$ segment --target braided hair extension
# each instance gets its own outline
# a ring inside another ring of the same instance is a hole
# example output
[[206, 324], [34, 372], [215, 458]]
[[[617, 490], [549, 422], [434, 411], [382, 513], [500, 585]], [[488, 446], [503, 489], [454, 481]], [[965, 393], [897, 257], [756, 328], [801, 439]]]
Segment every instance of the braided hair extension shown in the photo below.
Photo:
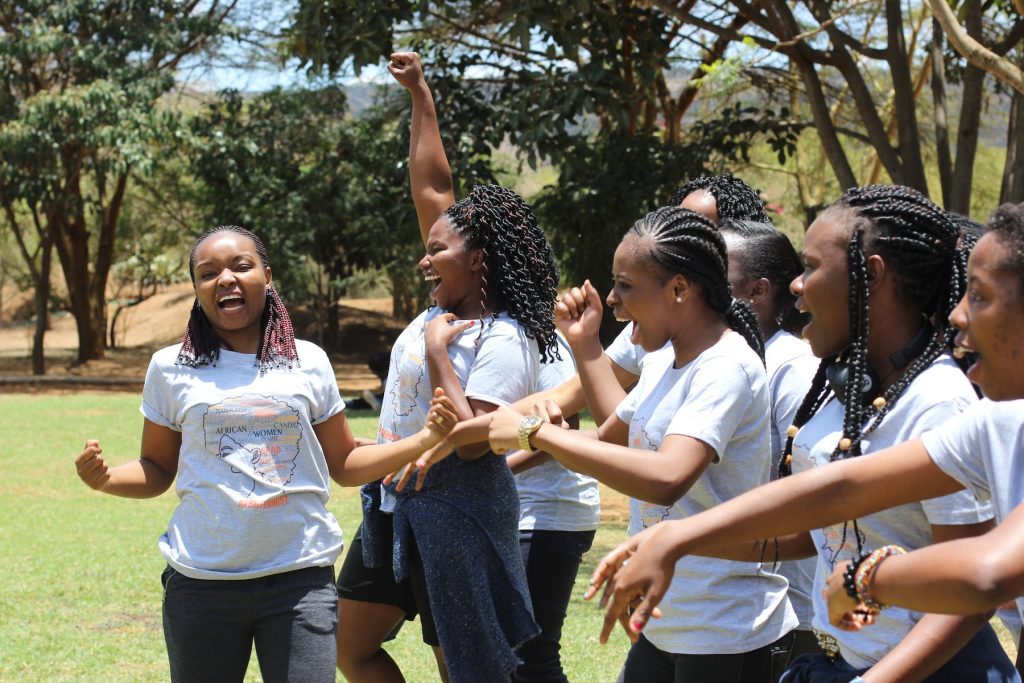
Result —
[[[293, 326], [289, 315], [279, 295], [273, 287], [269, 286], [266, 293], [266, 301], [261, 317], [262, 336], [257, 350], [255, 363], [260, 369], [261, 374], [273, 368], [292, 367], [299, 364]], [[176, 363], [194, 368], [209, 365], [216, 365], [222, 343], [196, 297]], [[201, 235], [194, 243], [189, 252], [189, 275], [195, 285], [195, 254], [200, 244], [214, 234], [225, 232], [235, 233], [252, 241], [264, 267], [269, 266], [268, 253], [262, 240], [254, 233], [240, 226], [227, 225], [214, 228]]]
[[706, 303], [715, 311], [723, 316], [729, 326], [742, 335], [764, 362], [764, 346], [756, 316], [747, 303], [733, 298], [728, 280], [728, 266], [726, 245], [723, 236], [707, 218], [693, 211], [673, 206], [662, 208], [648, 214], [634, 224], [628, 233], [645, 240], [650, 246], [650, 256], [668, 275], [679, 274], [699, 285]]
[[718, 228], [725, 235], [733, 235], [742, 240], [739, 249], [734, 249], [730, 257], [739, 264], [744, 277], [748, 279], [768, 279], [772, 288], [772, 315], [777, 325], [788, 333], [797, 335], [804, 323], [803, 316], [794, 306], [796, 298], [790, 290], [790, 283], [803, 272], [803, 265], [801, 259], [787, 236], [768, 223], [730, 219], [719, 222]]
[[[849, 371], [844, 400], [844, 419], [842, 436], [832, 453], [832, 460], [861, 455], [861, 441], [876, 429], [911, 382], [949, 347], [955, 332], [947, 317], [961, 298], [966, 287], [966, 270], [959, 230], [949, 216], [919, 192], [908, 187], [875, 185], [848, 190], [828, 211], [850, 211], [854, 218], [854, 228], [847, 249], [850, 284], [849, 291], [850, 347], [844, 352]], [[868, 375], [867, 348], [869, 295], [866, 262], [870, 254], [881, 254], [897, 278], [899, 297], [919, 308], [932, 324], [931, 335], [923, 349], [910, 363], [899, 378], [868, 405], [862, 401], [861, 390]], [[780, 477], [789, 473], [794, 439], [797, 432], [827, 400], [831, 392], [825, 378], [825, 369], [835, 358], [823, 360], [787, 434], [787, 440], [780, 468]]]
[[1021, 292], [1024, 292], [1024, 203], [1012, 204], [1007, 203], [998, 208], [986, 228], [987, 232], [991, 232], [999, 239], [1000, 243], [1009, 253], [1002, 264], [1002, 268], [1018, 274]]
[[719, 222], [725, 219], [748, 220], [771, 225], [771, 220], [757, 191], [738, 178], [728, 173], [724, 173], [713, 176], [704, 176], [687, 182], [677, 189], [670, 202], [671, 206], [678, 207], [687, 196], [698, 190], [705, 190], [715, 198]]
[[484, 253], [484, 276], [482, 294], [484, 304], [495, 312], [505, 311], [523, 327], [527, 337], [536, 340], [540, 349], [542, 362], [550, 362], [559, 358], [553, 313], [557, 292], [558, 273], [553, 252], [531, 209], [519, 195], [510, 189], [494, 185], [482, 185], [474, 188], [467, 197], [448, 208], [445, 213], [456, 233], [462, 236], [468, 249], [482, 249]]

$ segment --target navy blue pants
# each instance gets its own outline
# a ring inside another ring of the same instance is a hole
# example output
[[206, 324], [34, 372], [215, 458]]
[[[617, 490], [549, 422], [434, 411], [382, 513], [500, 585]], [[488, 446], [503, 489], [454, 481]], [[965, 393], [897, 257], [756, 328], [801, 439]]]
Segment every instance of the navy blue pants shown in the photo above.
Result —
[[540, 634], [517, 649], [516, 654], [523, 660], [512, 676], [515, 683], [568, 683], [560, 661], [560, 640], [563, 623], [583, 554], [591, 548], [595, 531], [577, 531], [521, 530], [519, 534], [521, 551], [535, 620], [541, 628]]

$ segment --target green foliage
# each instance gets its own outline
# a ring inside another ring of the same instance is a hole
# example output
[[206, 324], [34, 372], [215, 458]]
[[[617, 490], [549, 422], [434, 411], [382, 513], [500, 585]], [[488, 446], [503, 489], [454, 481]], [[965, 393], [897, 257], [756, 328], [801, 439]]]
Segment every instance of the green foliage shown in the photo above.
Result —
[[40, 226], [57, 249], [69, 289], [73, 313], [79, 328], [79, 360], [101, 357], [104, 347], [106, 282], [113, 259], [116, 225], [130, 173], [145, 174], [152, 168], [152, 144], [175, 137], [181, 121], [177, 115], [157, 106], [157, 99], [174, 86], [174, 72], [180, 60], [220, 37], [228, 9], [215, 0], [196, 12], [194, 5], [168, 0], [117, 0], [100, 4], [86, 0], [28, 1], [5, 4], [0, 13], [0, 205], [26, 207], [40, 217]]
[[334, 304], [357, 269], [396, 263], [407, 264], [422, 253], [413, 207], [409, 198], [406, 166], [407, 126], [398, 126], [384, 108], [374, 108], [357, 121], [348, 117], [342, 88], [331, 85], [314, 89], [274, 90], [248, 98], [231, 91], [220, 94], [192, 123], [191, 170], [200, 181], [199, 200], [205, 209], [207, 225], [242, 224], [258, 232], [267, 244], [278, 287], [293, 298], [303, 300], [313, 295], [325, 316], [326, 334], [319, 340], [329, 348], [338, 343]]

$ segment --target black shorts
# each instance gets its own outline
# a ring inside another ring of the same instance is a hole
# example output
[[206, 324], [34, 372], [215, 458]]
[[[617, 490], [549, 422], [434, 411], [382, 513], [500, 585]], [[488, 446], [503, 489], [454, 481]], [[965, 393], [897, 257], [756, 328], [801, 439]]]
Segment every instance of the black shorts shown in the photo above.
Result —
[[[375, 568], [366, 567], [363, 561], [361, 525], [352, 540], [338, 576], [337, 585], [339, 599], [374, 603], [394, 606], [404, 611], [407, 622], [413, 620], [418, 614], [421, 620], [423, 641], [429, 645], [439, 646], [439, 640], [429, 603], [421, 559], [414, 546], [410, 555], [409, 577], [399, 583], [395, 581], [393, 570], [393, 529], [391, 523], [381, 525], [382, 546], [385, 550], [381, 565]], [[387, 639], [393, 638], [397, 634], [399, 627]]]

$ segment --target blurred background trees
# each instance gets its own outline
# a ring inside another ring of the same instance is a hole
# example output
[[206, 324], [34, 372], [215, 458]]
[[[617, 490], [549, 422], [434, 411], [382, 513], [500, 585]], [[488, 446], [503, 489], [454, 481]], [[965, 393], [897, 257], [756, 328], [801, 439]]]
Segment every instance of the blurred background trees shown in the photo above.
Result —
[[[408, 101], [381, 68], [394, 49], [418, 50], [434, 92], [460, 197], [476, 182], [499, 182], [516, 187], [531, 202], [560, 255], [565, 283], [589, 277], [605, 292], [611, 253], [621, 234], [639, 215], [664, 203], [679, 184], [697, 175], [731, 170], [761, 190], [780, 227], [798, 239], [807, 223], [846, 187], [873, 182], [897, 182], [919, 188], [945, 207], [983, 220], [1000, 201], [1024, 201], [1024, 95], [955, 51], [928, 6], [941, 0], [764, 2], [675, 0], [459, 1], [365, 0], [101, 1], [7, 2], [0, 12], [0, 282], [33, 289], [40, 371], [48, 310], [67, 309], [79, 324], [79, 361], [97, 358], [117, 340], [112, 317], [161, 283], [186, 278], [179, 256], [198, 233], [218, 223], [243, 223], [266, 236], [278, 284], [290, 302], [310, 306], [320, 344], [339, 349], [338, 299], [372, 283], [392, 294], [395, 314], [410, 318], [426, 302], [415, 264], [422, 252], [407, 188]], [[1024, 20], [1008, 0], [962, 0], [949, 6], [961, 32], [1007, 64], [1024, 64]], [[274, 86], [244, 87], [225, 74], [274, 72]]]

